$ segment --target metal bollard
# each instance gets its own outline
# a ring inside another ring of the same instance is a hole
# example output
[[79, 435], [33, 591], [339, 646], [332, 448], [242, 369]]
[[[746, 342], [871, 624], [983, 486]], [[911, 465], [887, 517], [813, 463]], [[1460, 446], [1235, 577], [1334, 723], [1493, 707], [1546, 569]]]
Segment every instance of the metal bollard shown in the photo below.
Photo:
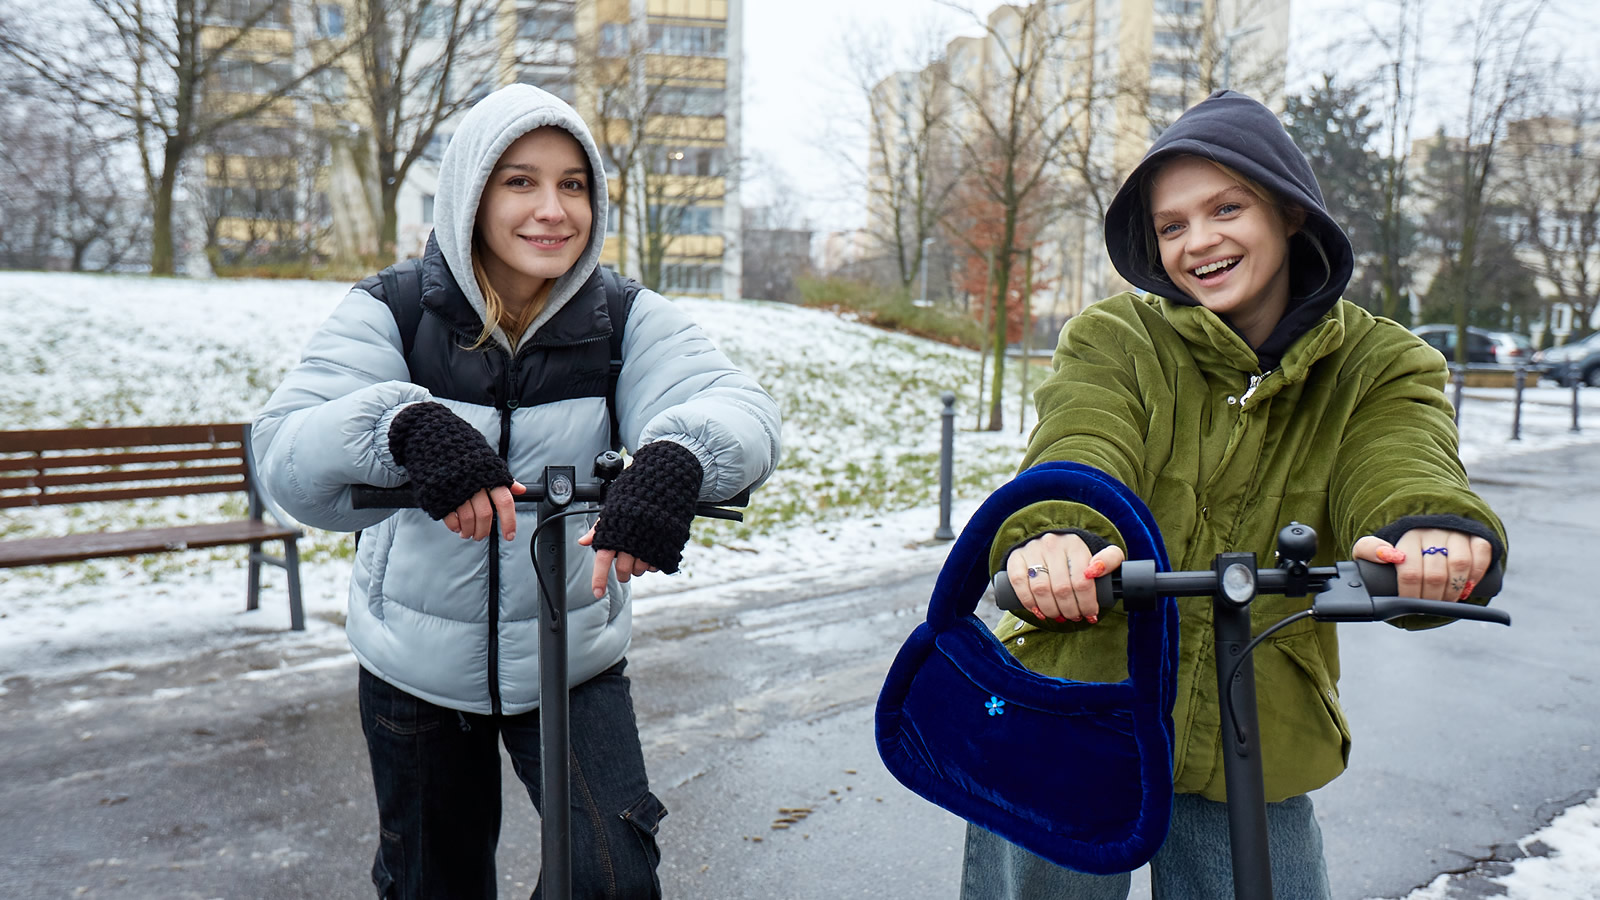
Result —
[[1520, 422], [1523, 397], [1526, 379], [1526, 370], [1518, 364], [1515, 371], [1515, 385], [1513, 415], [1512, 419], [1510, 441], [1520, 441]]
[[1579, 391], [1582, 380], [1575, 378], [1572, 385], [1572, 404], [1571, 408], [1572, 424], [1570, 430], [1573, 433], [1580, 433], [1579, 416]]
[[1453, 362], [1449, 367], [1453, 389], [1453, 398], [1452, 403], [1455, 423], [1459, 427], [1460, 413], [1463, 395], [1464, 377], [1463, 368]]
[[943, 404], [940, 473], [940, 522], [933, 536], [935, 540], [952, 540], [955, 536], [951, 527], [951, 500], [953, 480], [953, 454], [955, 407], [956, 394], [947, 390], [941, 396]]

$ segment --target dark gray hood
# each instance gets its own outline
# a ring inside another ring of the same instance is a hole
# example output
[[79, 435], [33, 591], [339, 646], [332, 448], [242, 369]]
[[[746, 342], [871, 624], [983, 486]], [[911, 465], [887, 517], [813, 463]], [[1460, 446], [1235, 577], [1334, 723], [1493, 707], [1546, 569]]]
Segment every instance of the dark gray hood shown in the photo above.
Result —
[[[1110, 259], [1121, 276], [1137, 287], [1179, 303], [1200, 305], [1169, 280], [1159, 258], [1150, 258], [1145, 234], [1153, 228], [1140, 186], [1163, 162], [1176, 156], [1189, 155], [1215, 160], [1258, 182], [1283, 201], [1306, 210], [1306, 222], [1290, 242], [1290, 298], [1288, 312], [1270, 337], [1257, 350], [1264, 369], [1273, 367], [1284, 350], [1334, 306], [1348, 285], [1354, 268], [1352, 247], [1345, 233], [1328, 215], [1320, 188], [1306, 158], [1271, 111], [1253, 99], [1233, 91], [1218, 91], [1186, 112], [1163, 132], [1118, 191], [1105, 216], [1105, 238]], [[1306, 235], [1314, 235], [1327, 257], [1326, 261]]]

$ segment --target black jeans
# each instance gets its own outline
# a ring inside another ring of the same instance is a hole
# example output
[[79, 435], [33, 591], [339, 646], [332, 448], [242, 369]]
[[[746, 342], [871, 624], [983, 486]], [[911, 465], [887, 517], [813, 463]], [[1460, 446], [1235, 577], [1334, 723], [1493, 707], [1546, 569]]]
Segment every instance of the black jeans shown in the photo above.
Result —
[[[379, 807], [380, 839], [372, 876], [381, 900], [496, 900], [495, 854], [501, 822], [501, 765], [498, 746], [502, 740], [535, 808], [541, 808], [538, 710], [518, 715], [491, 716], [462, 713], [420, 700], [360, 668], [359, 700]], [[660, 898], [656, 828], [666, 811], [648, 786], [624, 661], [571, 690], [572, 876], [574, 898]], [[538, 900], [543, 892], [537, 885], [531, 896]]]

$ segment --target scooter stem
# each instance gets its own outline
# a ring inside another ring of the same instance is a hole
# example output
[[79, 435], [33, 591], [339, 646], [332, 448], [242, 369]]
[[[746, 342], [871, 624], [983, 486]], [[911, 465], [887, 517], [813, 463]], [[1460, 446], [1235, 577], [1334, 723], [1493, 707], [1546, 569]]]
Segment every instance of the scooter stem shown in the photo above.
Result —
[[[1213, 623], [1222, 743], [1234, 892], [1242, 900], [1272, 900], [1273, 894], [1267, 838], [1266, 811], [1253, 662], [1245, 650], [1251, 640], [1250, 606], [1257, 593], [1255, 553], [1218, 554], [1215, 563], [1218, 586], [1213, 598]], [[1233, 672], [1233, 686], [1225, 682], [1229, 670]]]
[[[533, 544], [533, 563], [544, 570], [543, 577], [536, 579], [542, 595], [547, 584], [553, 595], [542, 597], [539, 639], [541, 769], [541, 896], [555, 900], [567, 900], [572, 896], [570, 805], [571, 801], [568, 662], [569, 648], [566, 625], [566, 522], [557, 522], [553, 527], [540, 530]], [[538, 523], [564, 510], [574, 498], [575, 474], [574, 467], [547, 467], [544, 471], [545, 498], [537, 504]]]

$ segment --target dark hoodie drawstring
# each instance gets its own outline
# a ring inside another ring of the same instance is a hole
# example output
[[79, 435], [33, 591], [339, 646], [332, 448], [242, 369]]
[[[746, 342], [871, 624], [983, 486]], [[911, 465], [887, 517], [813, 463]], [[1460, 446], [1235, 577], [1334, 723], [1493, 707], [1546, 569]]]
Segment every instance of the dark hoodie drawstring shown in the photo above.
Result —
[[466, 719], [464, 713], [458, 710], [458, 719], [460, 730], [463, 732], [469, 732], [472, 730], [471, 726]]

